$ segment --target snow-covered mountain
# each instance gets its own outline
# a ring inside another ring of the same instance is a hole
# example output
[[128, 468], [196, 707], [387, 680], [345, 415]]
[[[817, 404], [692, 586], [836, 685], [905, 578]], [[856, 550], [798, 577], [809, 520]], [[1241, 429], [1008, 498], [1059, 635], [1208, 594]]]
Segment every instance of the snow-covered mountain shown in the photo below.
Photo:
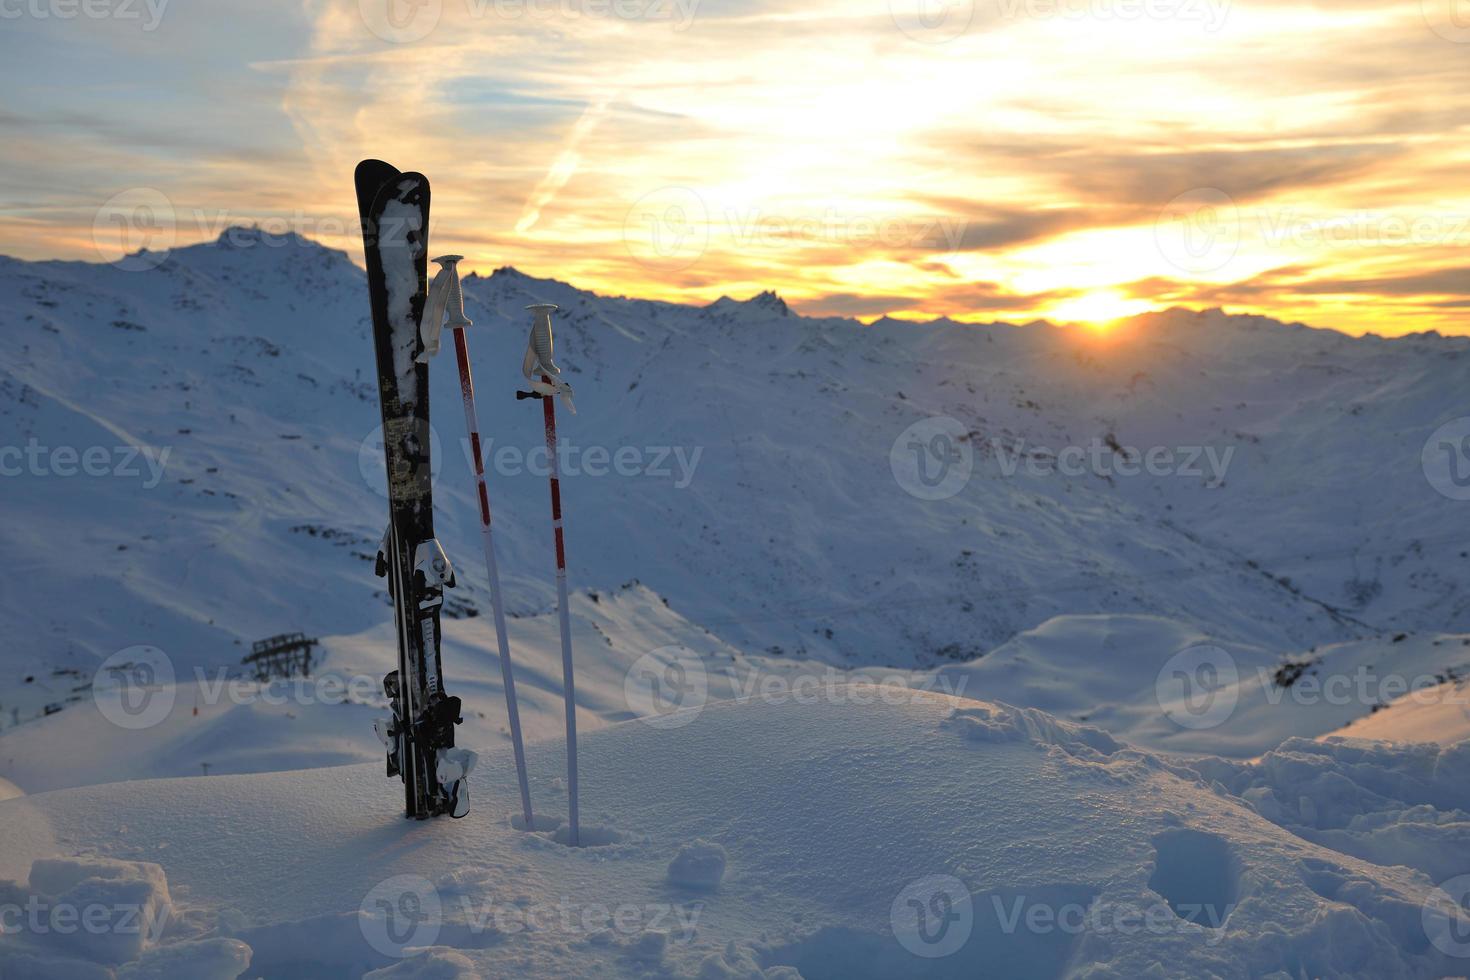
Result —
[[[17, 568], [1, 591], [0, 712], [11, 726], [0, 735], [0, 908], [132, 909], [148, 927], [72, 935], [42, 925], [0, 930], [0, 978], [455, 978], [556, 975], [765, 980], [907, 976], [1437, 977], [1463, 974], [1470, 867], [1470, 623], [1461, 423], [1470, 341], [1427, 335], [1388, 341], [1211, 312], [1168, 311], [1112, 329], [801, 318], [772, 294], [696, 307], [597, 296], [509, 270], [465, 282], [537, 819], [529, 829], [510, 819], [517, 807], [453, 369], [434, 366], [438, 534], [460, 569], [443, 640], [449, 686], [466, 704], [460, 743], [483, 752], [465, 821], [404, 822], [370, 725], [395, 656], [390, 608], [370, 566], [386, 508], [362, 275], [343, 253], [236, 228], [215, 242], [119, 267], [0, 260], [3, 552]], [[514, 398], [529, 302], [558, 303], [558, 352], [580, 410], [562, 423], [582, 747], [582, 848], [565, 848], [561, 682], [539, 410]], [[221, 687], [254, 639], [298, 629], [322, 640], [312, 679]], [[173, 668], [147, 689], [157, 717], [120, 716], [100, 663], [115, 654]]]
[[[1470, 629], [1470, 535], [1456, 530], [1469, 506], [1440, 494], [1426, 477], [1420, 451], [1435, 428], [1465, 412], [1470, 340], [1427, 335], [1386, 341], [1213, 312], [1172, 311], [1124, 323], [1106, 335], [1036, 323], [1023, 326], [801, 318], [773, 294], [697, 307], [599, 296], [506, 269], [465, 283], [509, 607], [519, 617], [546, 611], [552, 600], [546, 490], [534, 454], [541, 443], [534, 403], [513, 401], [529, 302], [557, 302], [558, 355], [576, 388], [579, 413], [564, 424], [569, 553], [574, 588], [599, 592], [639, 580], [698, 630], [744, 652], [849, 664], [925, 667], [972, 660], [1061, 614], [1142, 614], [1198, 635], [1294, 657], [1319, 644], [1414, 631]], [[161, 647], [180, 665], [234, 665], [253, 639], [293, 629], [324, 636], [361, 633], [391, 614], [369, 564], [384, 518], [381, 468], [370, 447], [378, 416], [362, 276], [345, 255], [302, 239], [231, 228], [214, 244], [179, 250], [139, 271], [85, 263], [0, 261], [0, 416], [6, 428], [4, 552], [15, 570], [0, 598], [10, 641], [0, 655], [0, 715], [27, 717], [86, 683], [102, 658], [137, 644]], [[466, 617], [486, 608], [454, 370], [446, 357], [433, 371], [440, 533], [462, 578], [450, 609]]]

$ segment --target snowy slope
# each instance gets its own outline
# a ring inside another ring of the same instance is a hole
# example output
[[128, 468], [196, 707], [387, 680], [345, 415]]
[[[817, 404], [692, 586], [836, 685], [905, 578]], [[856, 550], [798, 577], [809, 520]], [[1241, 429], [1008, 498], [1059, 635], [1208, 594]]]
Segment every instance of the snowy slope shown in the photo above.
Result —
[[[1433, 490], [1418, 461], [1426, 437], [1459, 410], [1468, 343], [1431, 335], [1384, 342], [1248, 318], [1178, 311], [1134, 320], [1107, 337], [1035, 323], [1024, 327], [802, 319], [771, 294], [699, 308], [599, 296], [508, 270], [466, 282], [484, 427], [501, 462], [491, 478], [512, 613], [529, 617], [551, 608], [544, 479], [523, 464], [541, 440], [534, 409], [513, 399], [529, 301], [559, 302], [558, 347], [582, 412], [564, 426], [578, 464], [565, 481], [573, 587], [606, 591], [638, 578], [697, 629], [739, 650], [834, 663], [923, 667], [973, 659], [1060, 615], [1142, 615], [1162, 623], [1160, 637], [1196, 634], [1282, 656], [1353, 638], [1470, 627], [1461, 598], [1470, 552], [1454, 531], [1463, 505]], [[0, 595], [0, 615], [19, 642], [0, 650], [0, 720], [82, 697], [100, 660], [137, 643], [162, 648], [183, 667], [233, 665], [254, 639], [288, 630], [347, 637], [380, 626], [389, 610], [368, 563], [383, 522], [382, 477], [370, 444], [377, 417], [361, 275], [343, 253], [234, 228], [216, 244], [180, 250], [147, 272], [78, 263], [0, 261], [0, 419], [39, 463], [5, 479], [7, 510], [0, 546], [22, 572]], [[453, 375], [446, 360], [434, 372], [441, 533], [464, 583], [450, 605], [461, 616], [486, 609]], [[917, 499], [895, 478], [890, 455], [911, 450], [909, 428], [938, 414], [958, 420], [975, 462], [971, 479], [950, 499]], [[1110, 468], [1073, 477], [1009, 467], [1108, 439], [1125, 448], [1200, 449], [1201, 476], [1124, 476]], [[1229, 461], [1222, 487], [1209, 474], [1203, 449]], [[89, 449], [103, 475], [74, 474]], [[601, 642], [586, 621], [579, 642]]]
[[[1462, 738], [1467, 692], [1455, 679], [1470, 673], [1470, 638], [1462, 635], [1397, 635], [1335, 644], [1289, 653], [1242, 644], [1219, 644], [1179, 623], [1137, 616], [1063, 616], [1021, 634], [974, 662], [940, 668], [932, 673], [944, 690], [1036, 708], [1101, 728], [1126, 741], [1158, 751], [1254, 758], [1290, 738], [1331, 735], [1453, 742]], [[1191, 715], [1175, 677], [1180, 669], [1193, 676], [1205, 666], [1214, 669], [1212, 696]], [[1421, 724], [1437, 720], [1448, 726], [1427, 737], [1392, 733], [1388, 718], [1409, 710], [1425, 711]]]
[[[509, 826], [516, 795], [506, 752], [492, 753], [474, 783], [478, 808], [465, 821], [404, 822], [370, 767], [118, 784], [0, 802], [0, 847], [14, 896], [56, 905], [129, 897], [163, 927], [131, 944], [116, 935], [90, 947], [23, 930], [0, 939], [0, 975], [112, 976], [61, 957], [118, 965], [117, 976], [360, 978], [534, 976], [757, 978], [1004, 977], [1433, 977], [1461, 972], [1462, 912], [1438, 901], [1430, 875], [1470, 870], [1470, 846], [1445, 832], [1433, 852], [1416, 854], [1380, 833], [1366, 855], [1345, 854], [1335, 827], [1354, 813], [1385, 813], [1389, 793], [1420, 820], [1464, 821], [1466, 750], [1420, 753], [1318, 747], [1313, 766], [1270, 766], [1271, 794], [1220, 762], [1206, 777], [1121, 746], [1102, 732], [1058, 722], [1043, 713], [923, 694], [902, 704], [721, 704], [676, 730], [631, 721], [587, 736], [584, 805], [593, 846], [566, 849], [551, 829], [526, 834]], [[1257, 812], [1279, 794], [1334, 807], [1325, 830], [1303, 838]], [[542, 741], [531, 750], [537, 797], [553, 812], [562, 801], [550, 781], [561, 747]], [[1234, 796], [1220, 780], [1243, 784]]]
[[1406, 694], [1366, 717], [1349, 723], [1338, 732], [1342, 737], [1388, 741], [1450, 744], [1470, 738], [1470, 687], [1463, 681], [1448, 681], [1443, 685], [1414, 694]]
[[[385, 511], [362, 275], [341, 252], [237, 229], [146, 270], [0, 259], [0, 413], [6, 506], [0, 544], [17, 569], [0, 596], [0, 773], [0, 903], [144, 909], [163, 931], [86, 938], [27, 927], [0, 935], [0, 978], [601, 976], [798, 977], [1462, 976], [1470, 866], [1468, 540], [1456, 531], [1465, 504], [1437, 490], [1420, 458], [1431, 432], [1459, 415], [1470, 343], [1428, 335], [1387, 342], [1212, 312], [1144, 316], [1105, 335], [1058, 327], [803, 319], [772, 294], [700, 308], [605, 297], [507, 270], [465, 282], [508, 609], [539, 816], [531, 833], [510, 825], [516, 799], [454, 378], [447, 359], [434, 369], [439, 534], [460, 572], [446, 622], [446, 681], [467, 705], [461, 743], [484, 752], [467, 820], [404, 823], [371, 726], [394, 655], [387, 599], [369, 567]], [[542, 438], [535, 406], [513, 400], [529, 302], [558, 302], [558, 356], [578, 394], [563, 431], [587, 848], [562, 847], [564, 744], [545, 479], [529, 465]], [[309, 682], [240, 683], [238, 661], [254, 639], [296, 629], [322, 638]], [[146, 693], [165, 709], [146, 726], [121, 715], [104, 661], [118, 653], [168, 667]], [[1152, 449], [1192, 471], [1132, 475]], [[952, 454], [935, 491], [924, 452]], [[1054, 471], [1074, 451], [1092, 459], [1079, 473]]]
[[[1449, 743], [1470, 737], [1470, 697], [1462, 677], [1467, 636], [1428, 636], [1337, 644], [1289, 658], [1285, 674], [1275, 653], [1244, 645], [1211, 645], [1171, 622], [1131, 616], [1057, 617], [971, 663], [927, 670], [868, 668], [842, 671], [788, 657], [748, 656], [690, 624], [641, 585], [574, 599], [573, 610], [595, 640], [578, 649], [578, 723], [583, 732], [639, 717], [668, 725], [717, 701], [808, 704], [836, 700], [838, 690], [861, 682], [883, 691], [919, 690], [1039, 708], [1066, 720], [1088, 723], [1138, 747], [1161, 752], [1254, 759], [1290, 738], [1346, 736]], [[234, 774], [332, 766], [381, 759], [371, 720], [387, 713], [378, 678], [392, 668], [396, 650], [388, 623], [357, 635], [325, 638], [323, 659], [315, 676], [261, 684], [185, 676], [160, 692], [169, 709], [146, 727], [121, 727], [105, 684], [97, 698], [13, 730], [0, 739], [0, 773], [29, 793], [129, 779]], [[479, 750], [508, 744], [500, 669], [488, 619], [448, 620], [444, 650], [451, 688], [467, 706], [459, 741]], [[531, 740], [557, 737], [563, 730], [559, 640], [554, 615], [514, 619], [521, 720]], [[1192, 716], [1172, 681], [1179, 651], [1203, 650], [1218, 663], [1222, 675], [1205, 709]]]
[[[322, 767], [382, 760], [383, 749], [372, 731], [372, 719], [389, 714], [380, 679], [397, 665], [392, 624], [385, 623], [354, 636], [325, 638], [320, 663], [312, 678], [279, 679], [269, 684], [179, 673], [175, 683], [158, 686], [159, 711], [135, 726], [118, 713], [108, 685], [76, 707], [13, 729], [0, 740], [0, 770], [27, 793], [120, 780], [180, 776], [214, 775]], [[649, 648], [678, 643], [699, 632], [644, 588], [633, 586], [616, 592], [575, 598], [577, 613], [598, 643], [582, 647], [577, 680], [582, 731], [640, 715], [629, 702], [625, 682]], [[451, 690], [464, 700], [466, 718], [457, 738], [475, 749], [508, 743], [501, 674], [489, 617], [446, 621], [443, 652]], [[523, 725], [530, 740], [559, 735], [563, 730], [560, 651], [555, 615], [514, 619], [517, 641], [516, 678]], [[710, 638], [699, 649], [699, 662], [708, 664], [706, 696], [724, 700], [739, 694], [738, 678], [751, 669], [764, 673], [800, 669], [788, 663], [757, 664]], [[723, 670], [727, 664], [739, 668], [733, 676]]]

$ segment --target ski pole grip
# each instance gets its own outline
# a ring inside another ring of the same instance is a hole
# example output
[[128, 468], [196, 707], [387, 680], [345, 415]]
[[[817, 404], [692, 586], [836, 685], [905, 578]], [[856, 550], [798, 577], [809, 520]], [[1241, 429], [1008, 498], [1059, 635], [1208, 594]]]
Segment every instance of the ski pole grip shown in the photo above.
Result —
[[443, 309], [448, 315], [447, 326], [452, 330], [460, 330], [473, 325], [471, 320], [465, 314], [463, 293], [456, 263], [463, 260], [463, 256], [451, 254], [438, 257], [432, 260], [441, 265], [443, 271], [448, 273], [443, 300]]

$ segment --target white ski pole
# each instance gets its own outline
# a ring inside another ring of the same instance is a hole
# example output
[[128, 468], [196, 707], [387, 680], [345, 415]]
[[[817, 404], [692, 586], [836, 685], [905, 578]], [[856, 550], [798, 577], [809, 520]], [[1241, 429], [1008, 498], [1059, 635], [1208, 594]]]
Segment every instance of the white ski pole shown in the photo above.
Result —
[[480, 513], [483, 549], [491, 591], [494, 623], [526, 831], [535, 830], [522, 734], [497, 561], [493, 543], [492, 519], [484, 471], [477, 412], [465, 331], [473, 323], [466, 317], [457, 264], [463, 256], [447, 255], [434, 259], [442, 268], [437, 276], [425, 314], [425, 322], [434, 324], [424, 337], [426, 354], [431, 355], [438, 350], [438, 328], [447, 312], [449, 326], [453, 332], [460, 377], [463, 404], [470, 442]]
[[575, 414], [571, 387], [559, 379], [560, 370], [553, 361], [553, 345], [550, 313], [558, 308], [552, 304], [535, 304], [526, 308], [533, 312], [533, 325], [522, 369], [532, 388], [532, 392], [517, 392], [517, 398], [540, 398], [543, 403], [545, 435], [548, 450], [550, 491], [555, 547], [559, 618], [564, 684], [564, 707], [566, 719], [570, 846], [579, 846], [578, 774], [574, 676], [570, 631], [563, 523], [559, 479], [555, 409], [555, 397], [563, 398], [571, 412]]

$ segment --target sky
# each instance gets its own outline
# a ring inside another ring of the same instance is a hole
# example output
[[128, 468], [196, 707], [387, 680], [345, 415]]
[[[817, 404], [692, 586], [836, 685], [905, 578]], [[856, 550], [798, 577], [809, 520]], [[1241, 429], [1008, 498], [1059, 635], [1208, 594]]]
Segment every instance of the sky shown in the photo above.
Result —
[[1166, 306], [1222, 307], [1359, 333], [1470, 332], [1470, 188], [1470, 0], [486, 0], [0, 0], [0, 254], [109, 262], [143, 245], [157, 249], [213, 239], [234, 223], [293, 231], [362, 257], [351, 171], [368, 155], [429, 175], [433, 185], [432, 251], [466, 254], [465, 269], [486, 273], [505, 265], [607, 293], [698, 303], [774, 289], [801, 313], [1099, 323]]

